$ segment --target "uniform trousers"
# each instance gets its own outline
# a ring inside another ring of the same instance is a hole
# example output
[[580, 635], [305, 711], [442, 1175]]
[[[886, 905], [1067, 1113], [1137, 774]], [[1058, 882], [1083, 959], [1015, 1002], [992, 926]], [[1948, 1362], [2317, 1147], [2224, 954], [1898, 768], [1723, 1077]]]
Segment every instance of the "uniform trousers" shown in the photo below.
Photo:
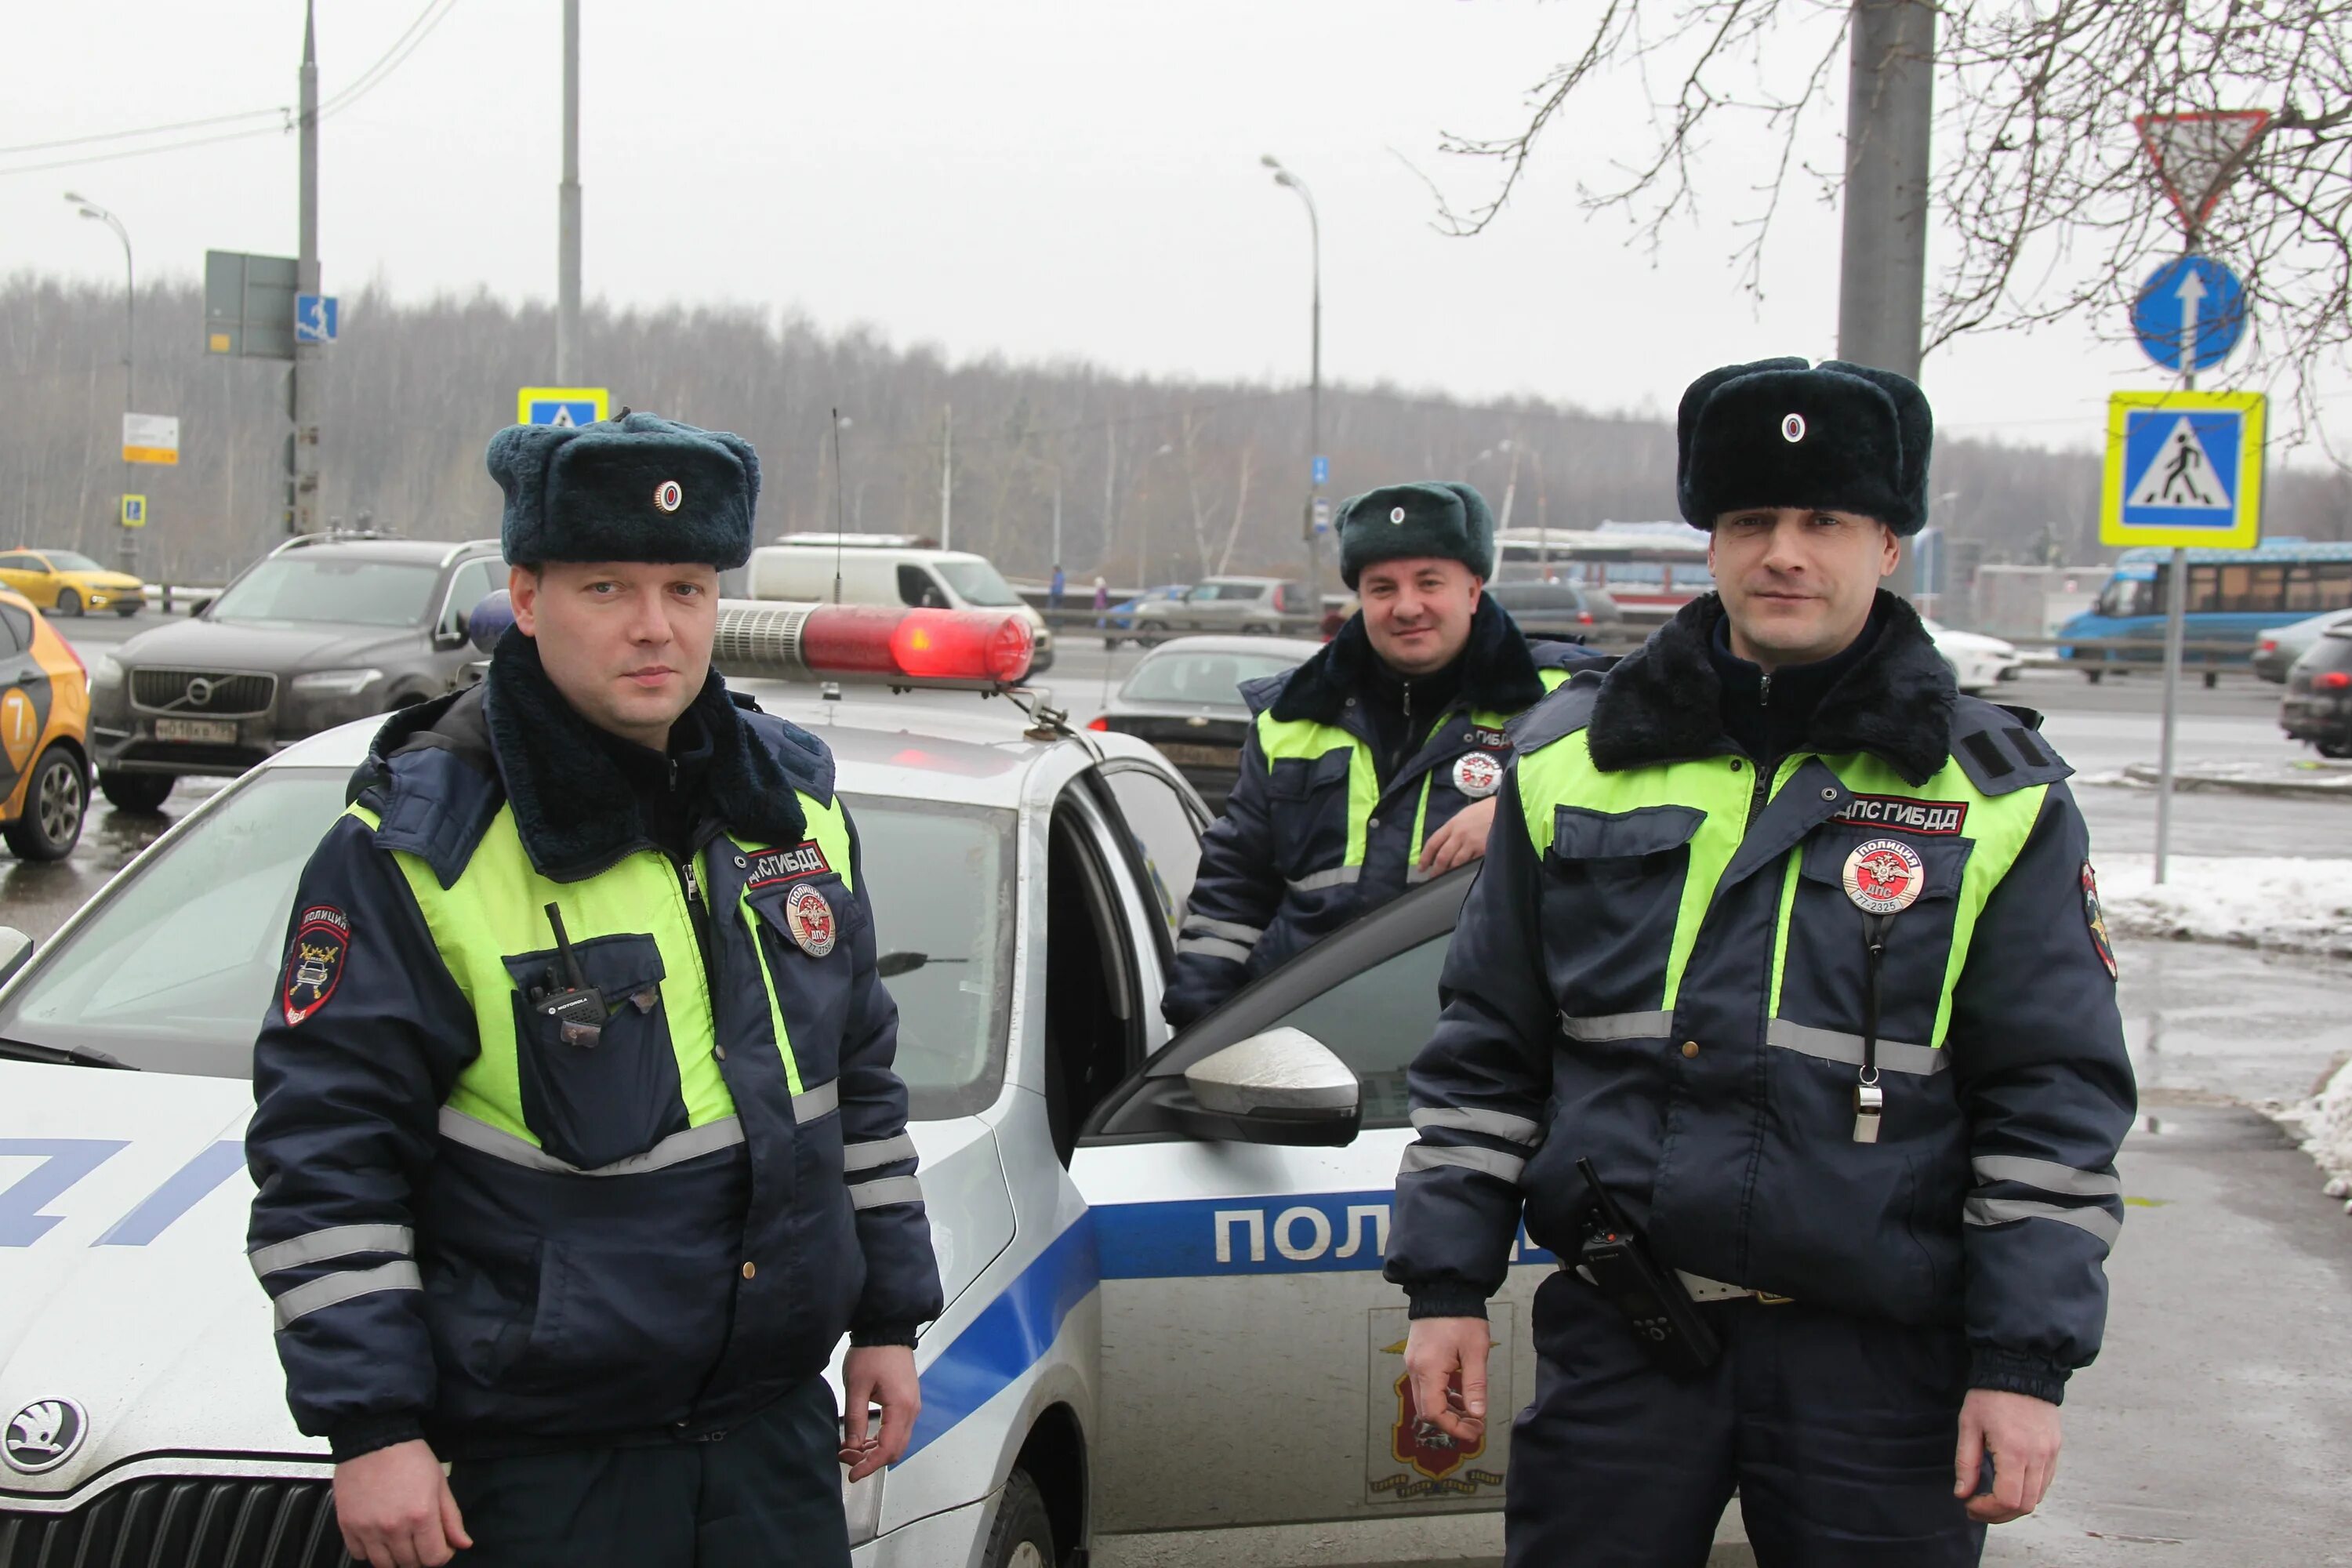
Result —
[[1515, 1419], [1507, 1473], [1506, 1568], [1701, 1568], [1734, 1488], [1759, 1568], [1959, 1568], [1979, 1563], [1985, 1533], [1952, 1495], [1958, 1410], [1968, 1389], [1969, 1351], [1958, 1329], [1906, 1326], [1807, 1306], [1735, 1300], [1699, 1307], [1723, 1344], [1722, 1358], [1700, 1374], [1673, 1374], [1651, 1361], [1615, 1307], [1578, 1276], [1562, 1271], [1539, 1288], [1533, 1317], [1538, 1363], [1535, 1401]]
[[451, 1489], [475, 1546], [455, 1560], [468, 1568], [846, 1568], [849, 1561], [839, 1463], [840, 1435], [834, 1395], [821, 1376], [812, 1378], [720, 1438], [457, 1461], [450, 1470]]

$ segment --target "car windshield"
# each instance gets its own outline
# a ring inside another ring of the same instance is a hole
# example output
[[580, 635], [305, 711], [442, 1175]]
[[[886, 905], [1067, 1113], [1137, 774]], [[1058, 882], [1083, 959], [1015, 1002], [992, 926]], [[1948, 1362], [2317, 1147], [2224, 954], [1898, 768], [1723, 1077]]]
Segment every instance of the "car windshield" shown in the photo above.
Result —
[[1137, 668], [1118, 694], [1126, 700], [1241, 706], [1238, 684], [1286, 671], [1298, 661], [1290, 658], [1257, 652], [1199, 652], [1171, 650], [1153, 655]]
[[[107, 889], [84, 920], [45, 952], [0, 1008], [0, 1037], [45, 1046], [92, 1047], [143, 1069], [230, 1079], [249, 1076], [252, 1045], [278, 980], [296, 882], [315, 845], [344, 806], [345, 770], [287, 766], [251, 773], [178, 828], [130, 876]], [[1012, 967], [1013, 818], [1012, 811], [845, 795], [861, 837], [861, 870], [872, 899], [887, 986], [899, 1008], [897, 1064], [919, 1119], [968, 1114], [992, 1100], [1002, 1070]]]
[[293, 556], [266, 560], [226, 589], [214, 604], [207, 618], [220, 622], [296, 622], [384, 626], [415, 626], [425, 621], [439, 573], [434, 565], [345, 557], [336, 558]]
[[44, 551], [43, 554], [53, 571], [96, 571], [104, 570], [97, 562], [80, 553], [66, 551]]
[[941, 561], [932, 563], [960, 598], [971, 605], [983, 607], [1005, 607], [1020, 605], [1022, 601], [992, 563], [984, 560]]

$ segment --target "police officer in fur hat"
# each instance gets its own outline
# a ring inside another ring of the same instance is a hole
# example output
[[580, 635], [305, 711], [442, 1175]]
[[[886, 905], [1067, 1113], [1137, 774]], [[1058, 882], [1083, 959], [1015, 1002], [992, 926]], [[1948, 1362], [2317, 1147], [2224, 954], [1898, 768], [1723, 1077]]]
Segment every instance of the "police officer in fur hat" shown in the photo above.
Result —
[[1465, 483], [1411, 483], [1386, 487], [1349, 500], [1338, 518], [1342, 576], [1362, 605], [1324, 648], [1296, 668], [1242, 687], [1254, 716], [1225, 813], [1207, 833], [1163, 1014], [1181, 1028], [1254, 978], [1415, 883], [1469, 862], [1483, 854], [1514, 718], [1595, 657], [1570, 644], [1529, 644], [1506, 612], [1481, 591], [1495, 566], [1494, 521], [1483, 496]]
[[[903, 1452], [919, 1403], [911, 1345], [942, 1303], [894, 1059], [898, 1013], [881, 984], [856, 840], [823, 742], [730, 694], [710, 666], [719, 574], [748, 559], [760, 468], [742, 440], [637, 413], [577, 428], [509, 427], [490, 442], [515, 616], [479, 687], [395, 715], [354, 781], [353, 804], [313, 854], [294, 900], [285, 971], [256, 1047], [251, 1263], [270, 1296], [296, 1424], [331, 1445], [338, 1521], [351, 1553], [381, 1568], [470, 1562], [643, 1567], [848, 1563], [839, 1464], [862, 1479]], [[845, 1331], [845, 1424], [821, 1373]]]
[[1700, 1564], [1734, 1488], [1760, 1564], [1973, 1564], [1988, 1524], [2032, 1512], [2052, 1480], [2067, 1378], [2098, 1352], [2107, 1296], [2103, 1262], [2124, 1218], [2114, 1160], [2135, 1101], [2084, 826], [2035, 715], [1962, 696], [1909, 605], [1877, 587], [1925, 517], [1930, 411], [1908, 379], [1853, 364], [1784, 359], [1720, 368], [1691, 384], [1677, 419], [1682, 510], [1708, 532], [1717, 585], [1603, 676], [1579, 676], [1521, 721], [1484, 869], [1467, 899], [1444, 971], [1442, 1022], [1409, 1074], [1416, 1142], [1403, 1157], [1387, 1271], [1412, 1301], [1406, 1363], [1419, 1410], [1458, 1444], [1486, 1440], [1488, 1297], [1505, 1285], [1519, 1225], [1561, 1264], [1534, 1292], [1535, 1397], [1513, 1426], [1506, 1559], [1514, 1568]]

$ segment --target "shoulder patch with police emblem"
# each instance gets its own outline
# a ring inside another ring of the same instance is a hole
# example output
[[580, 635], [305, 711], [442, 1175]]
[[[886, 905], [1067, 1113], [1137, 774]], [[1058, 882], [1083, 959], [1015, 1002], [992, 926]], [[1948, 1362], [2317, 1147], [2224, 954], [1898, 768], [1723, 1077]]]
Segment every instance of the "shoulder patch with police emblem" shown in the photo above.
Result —
[[1894, 915], [1910, 907], [1919, 897], [1925, 879], [1925, 864], [1917, 850], [1901, 840], [1884, 838], [1864, 842], [1850, 852], [1843, 866], [1843, 883], [1851, 902], [1869, 915]]
[[2119, 978], [2119, 968], [2106, 924], [2097, 889], [2094, 868], [2087, 858], [2082, 865], [2080, 878], [2084, 912], [2090, 937], [2095, 952], [2112, 978]]
[[288, 959], [282, 989], [283, 1014], [288, 1026], [299, 1026], [325, 1005], [336, 988], [348, 958], [352, 930], [347, 914], [334, 906], [320, 905], [303, 910]]
[[1488, 752], [1471, 751], [1456, 759], [1452, 771], [1452, 780], [1458, 792], [1473, 800], [1489, 797], [1496, 792], [1502, 780], [1504, 769], [1502, 761]]
[[756, 890], [831, 873], [832, 868], [821, 843], [806, 839], [797, 846], [772, 847], [752, 852], [746, 886]]
[[834, 910], [820, 890], [805, 883], [794, 886], [785, 899], [784, 912], [787, 927], [796, 945], [811, 958], [824, 959], [834, 951], [837, 936], [837, 924]]

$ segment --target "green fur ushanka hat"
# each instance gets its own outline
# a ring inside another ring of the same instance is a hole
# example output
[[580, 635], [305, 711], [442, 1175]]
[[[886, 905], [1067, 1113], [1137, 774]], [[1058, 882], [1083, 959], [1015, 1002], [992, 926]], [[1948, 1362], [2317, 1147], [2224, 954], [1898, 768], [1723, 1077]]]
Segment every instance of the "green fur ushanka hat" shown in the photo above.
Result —
[[1856, 512], [1882, 521], [1899, 536], [1916, 533], [1926, 521], [1927, 474], [1933, 431], [1931, 412], [1921, 388], [1902, 375], [1838, 360], [1811, 366], [1801, 358], [1777, 358], [1718, 368], [1693, 382], [1681, 400], [1677, 423], [1679, 506], [1687, 522], [1710, 531], [1723, 513], [1745, 508], [1790, 507]]
[[1365, 567], [1392, 559], [1441, 558], [1459, 561], [1482, 580], [1493, 576], [1496, 525], [1488, 504], [1475, 488], [1463, 483], [1433, 481], [1388, 486], [1357, 496], [1343, 503], [1338, 518], [1341, 576], [1351, 591]]
[[738, 437], [625, 410], [618, 417], [577, 426], [513, 426], [494, 435], [486, 452], [487, 468], [505, 493], [501, 551], [509, 565], [536, 566], [551, 562], [698, 563], [725, 571], [748, 561], [761, 473], [752, 447]]

